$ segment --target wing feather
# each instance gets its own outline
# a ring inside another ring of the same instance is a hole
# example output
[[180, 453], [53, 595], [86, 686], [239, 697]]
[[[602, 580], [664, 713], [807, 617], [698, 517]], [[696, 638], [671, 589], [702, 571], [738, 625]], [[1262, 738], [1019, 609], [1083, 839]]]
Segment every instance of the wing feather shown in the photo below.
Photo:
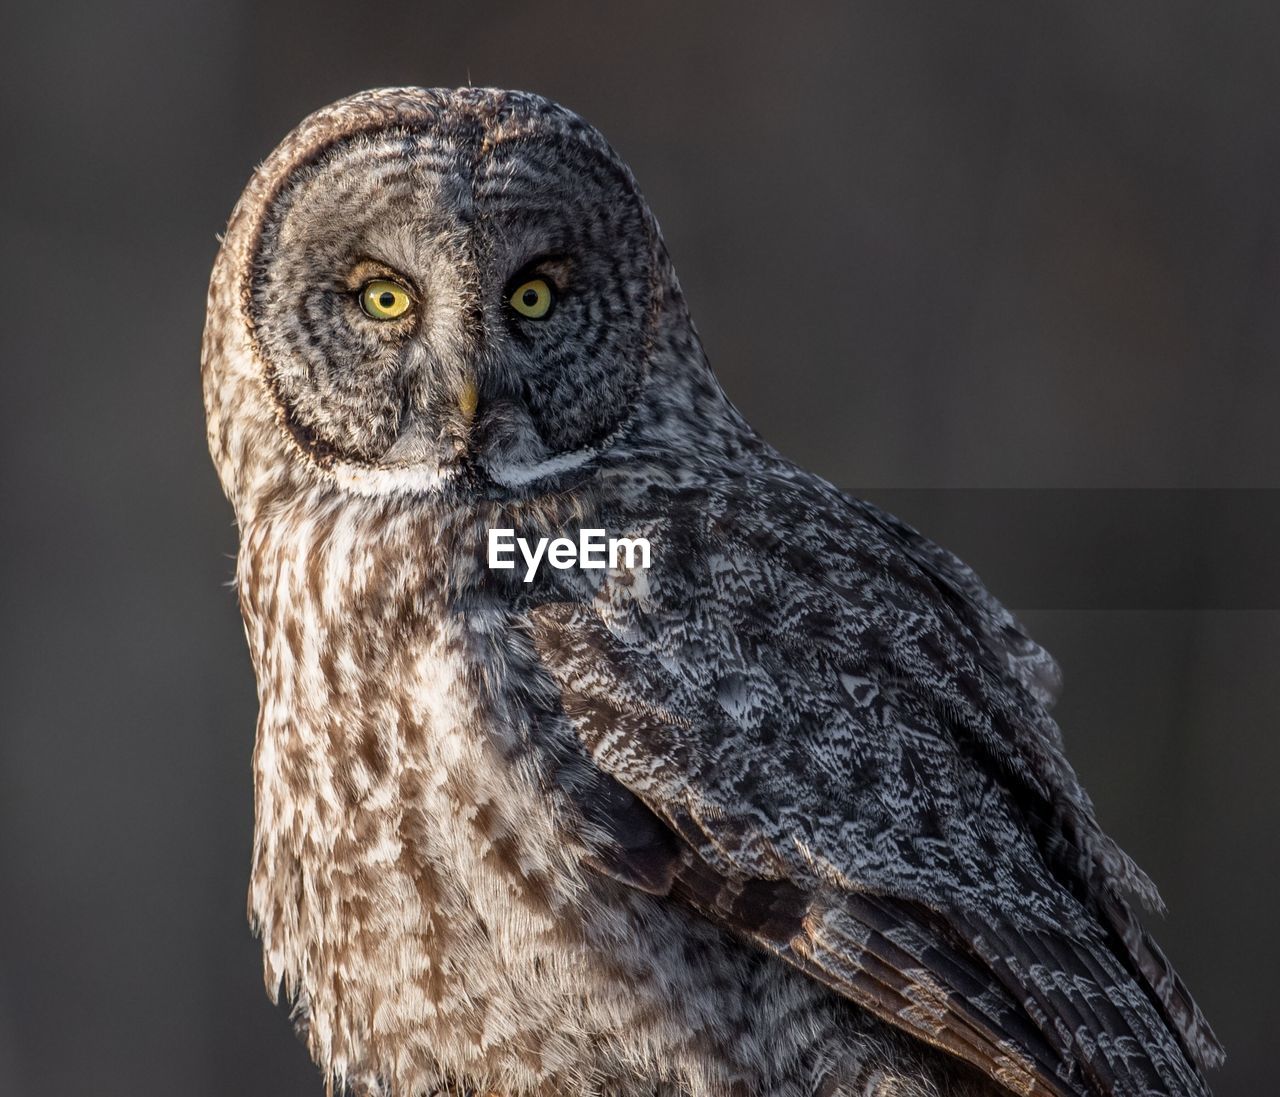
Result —
[[650, 535], [658, 564], [651, 573], [613, 574], [595, 590], [563, 582], [527, 611], [534, 650], [559, 692], [562, 709], [595, 765], [637, 798], [671, 833], [670, 894], [754, 941], [891, 1023], [987, 1072], [1014, 1092], [1071, 1097], [1082, 1094], [1208, 1093], [1198, 1069], [1221, 1054], [1202, 1017], [1121, 896], [1126, 890], [1157, 903], [1150, 882], [1099, 828], [1046, 710], [1045, 661], [967, 569], [914, 533], [822, 487], [785, 480], [723, 485], [718, 496], [664, 500], [659, 521], [625, 517], [628, 532]]

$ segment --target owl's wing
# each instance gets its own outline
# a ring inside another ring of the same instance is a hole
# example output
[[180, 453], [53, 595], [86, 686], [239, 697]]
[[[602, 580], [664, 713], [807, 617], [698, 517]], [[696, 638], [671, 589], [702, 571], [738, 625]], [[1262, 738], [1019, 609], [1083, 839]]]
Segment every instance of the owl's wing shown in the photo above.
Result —
[[654, 567], [611, 577], [593, 591], [567, 589], [527, 614], [535, 651], [559, 689], [560, 704], [599, 770], [620, 788], [586, 795], [585, 811], [608, 837], [599, 867], [635, 886], [684, 900], [890, 1022], [982, 1069], [1015, 1092], [1030, 1094], [1198, 1094], [1207, 1092], [1195, 1064], [1214, 1063], [1221, 1051], [1193, 1002], [1124, 902], [1125, 890], [1157, 902], [1151, 883], [1100, 830], [1042, 704], [976, 619], [993, 611], [943, 574], [893, 525], [850, 504], [832, 488], [796, 474], [768, 476], [646, 504], [663, 519], [617, 523], [652, 540]]
[[[888, 538], [928, 576], [956, 614], [980, 641], [984, 650], [1044, 706], [1049, 708], [1057, 699], [1062, 686], [1060, 670], [1050, 654], [1033, 640], [1013, 615], [986, 588], [972, 569], [950, 551], [934, 543], [896, 517], [863, 500], [842, 494], [841, 498], [864, 522], [881, 527]], [[1057, 726], [1049, 720], [1048, 732], [1057, 737]]]

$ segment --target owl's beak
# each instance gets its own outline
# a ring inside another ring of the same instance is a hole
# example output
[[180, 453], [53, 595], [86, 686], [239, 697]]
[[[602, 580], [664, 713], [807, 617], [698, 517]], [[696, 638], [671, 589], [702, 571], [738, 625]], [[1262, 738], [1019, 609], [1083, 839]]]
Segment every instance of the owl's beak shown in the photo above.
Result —
[[458, 407], [466, 427], [469, 428], [474, 418], [478, 403], [478, 391], [474, 382], [468, 379], [460, 389], [457, 399]]
[[382, 457], [381, 464], [399, 466], [430, 463], [443, 467], [455, 464], [465, 456], [470, 448], [471, 430], [479, 403], [478, 391], [474, 382], [467, 378], [460, 386], [450, 408], [446, 405], [438, 419], [412, 410], [406, 412], [402, 418], [397, 439]]

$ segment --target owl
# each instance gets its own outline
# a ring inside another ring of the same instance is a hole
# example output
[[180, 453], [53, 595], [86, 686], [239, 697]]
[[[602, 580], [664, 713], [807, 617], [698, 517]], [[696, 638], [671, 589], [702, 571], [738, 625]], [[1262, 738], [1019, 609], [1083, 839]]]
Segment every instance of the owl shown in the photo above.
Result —
[[[249, 906], [271, 994], [285, 994], [327, 1084], [370, 1095], [721, 1097], [1201, 1095], [1222, 1051], [1188, 992], [1134, 912], [1160, 902], [1152, 883], [1100, 829], [1051, 716], [1056, 667], [962, 562], [890, 516], [788, 462], [752, 431], [711, 374], [657, 225], [630, 172], [599, 133], [571, 112], [532, 94], [470, 88], [359, 93], [307, 118], [257, 169], [233, 214], [212, 274], [202, 368], [209, 446], [240, 531], [236, 582], [261, 703], [253, 762], [256, 814]], [[492, 531], [545, 546], [591, 534], [644, 543], [648, 553], [521, 568], [493, 566]]]

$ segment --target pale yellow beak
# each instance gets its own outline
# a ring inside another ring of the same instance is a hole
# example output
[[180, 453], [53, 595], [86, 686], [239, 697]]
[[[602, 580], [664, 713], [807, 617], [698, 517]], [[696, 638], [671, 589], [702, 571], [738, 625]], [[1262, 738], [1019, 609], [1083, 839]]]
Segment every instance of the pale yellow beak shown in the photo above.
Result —
[[478, 392], [474, 382], [467, 380], [458, 392], [457, 403], [465, 423], [469, 425], [473, 419], [478, 406]]

